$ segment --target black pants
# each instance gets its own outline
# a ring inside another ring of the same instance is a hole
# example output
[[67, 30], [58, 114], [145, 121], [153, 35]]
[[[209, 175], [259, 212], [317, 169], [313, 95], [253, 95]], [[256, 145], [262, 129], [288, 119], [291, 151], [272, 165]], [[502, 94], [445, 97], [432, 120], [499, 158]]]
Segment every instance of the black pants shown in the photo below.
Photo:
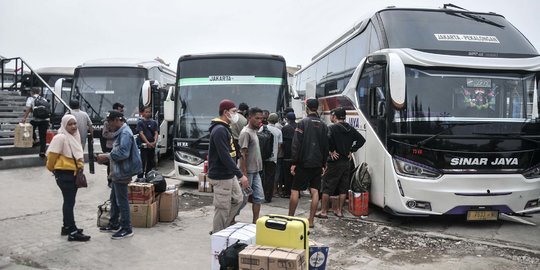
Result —
[[37, 127], [38, 131], [40, 147], [40, 154], [44, 154], [46, 150], [46, 138], [47, 130], [49, 126], [49, 121], [45, 120], [46, 121], [38, 121], [32, 120], [31, 123], [33, 126], [33, 137], [36, 141], [35, 130]]
[[271, 202], [273, 195], [274, 189], [274, 185], [276, 169], [276, 163], [271, 161], [264, 161], [263, 164], [264, 171], [263, 186], [264, 194], [266, 203], [267, 202]]
[[74, 214], [74, 210], [77, 188], [75, 185], [75, 180], [74, 171], [70, 171], [56, 170], [55, 175], [56, 181], [62, 193], [63, 197], [63, 205], [62, 209], [63, 217], [63, 227], [71, 229], [70, 231], [76, 230], [77, 228], [75, 224]]
[[283, 183], [282, 195], [286, 196], [290, 196], [293, 179], [293, 175], [291, 174], [290, 169], [292, 164], [292, 160], [288, 159], [283, 159], [282, 167]]
[[153, 148], [141, 148], [140, 151], [143, 169], [144, 174], [139, 174], [137, 178], [141, 178], [145, 176], [150, 170], [154, 169], [155, 165], [155, 161], [154, 159], [155, 153], [155, 149]]

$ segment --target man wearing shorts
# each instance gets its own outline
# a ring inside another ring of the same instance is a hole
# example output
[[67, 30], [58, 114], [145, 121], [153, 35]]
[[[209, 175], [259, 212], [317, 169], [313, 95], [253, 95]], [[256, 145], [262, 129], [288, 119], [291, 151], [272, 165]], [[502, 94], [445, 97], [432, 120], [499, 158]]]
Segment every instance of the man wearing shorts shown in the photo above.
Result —
[[259, 108], [253, 107], [248, 110], [248, 124], [241, 130], [239, 137], [239, 143], [241, 151], [240, 168], [243, 174], [247, 176], [249, 185], [253, 191], [252, 196], [252, 201], [253, 223], [255, 223], [259, 217], [260, 208], [265, 199], [260, 173], [263, 169], [263, 163], [260, 151], [259, 142], [257, 135], [257, 133], [263, 117], [263, 111]]
[[289, 207], [289, 216], [294, 216], [298, 203], [300, 190], [304, 190], [309, 186], [312, 202], [311, 200], [310, 214], [308, 219], [310, 224], [310, 228], [314, 228], [314, 219], [319, 199], [319, 192], [321, 184], [321, 175], [326, 165], [329, 147], [328, 142], [328, 128], [322, 121], [317, 114], [318, 102], [315, 98], [310, 98], [306, 100], [306, 109], [307, 117], [303, 119], [298, 124], [296, 128], [292, 144], [291, 155], [292, 160], [291, 173], [294, 177], [291, 189], [291, 193]]
[[352, 158], [352, 153], [356, 152], [365, 142], [363, 136], [354, 128], [345, 122], [346, 112], [342, 107], [334, 109], [331, 113], [331, 121], [335, 124], [329, 125], [329, 146], [330, 156], [328, 160], [328, 164], [327, 169], [323, 178], [322, 201], [321, 212], [315, 216], [319, 218], [327, 218], [329, 196], [335, 194], [336, 190], [339, 194], [338, 205], [334, 213], [338, 217], [343, 217], [342, 207], [344, 203], [350, 184], [350, 161]]

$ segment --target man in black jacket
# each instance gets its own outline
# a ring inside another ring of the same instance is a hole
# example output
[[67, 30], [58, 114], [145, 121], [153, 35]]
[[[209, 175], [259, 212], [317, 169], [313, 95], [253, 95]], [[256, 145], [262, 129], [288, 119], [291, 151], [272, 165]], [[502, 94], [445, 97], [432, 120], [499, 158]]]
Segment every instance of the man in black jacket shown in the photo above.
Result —
[[292, 184], [289, 208], [289, 216], [294, 216], [298, 202], [300, 190], [304, 190], [306, 186], [309, 186], [312, 199], [309, 218], [310, 228], [314, 228], [314, 217], [317, 209], [319, 198], [319, 192], [321, 184], [321, 175], [326, 165], [329, 147], [327, 134], [328, 130], [327, 126], [322, 122], [317, 113], [318, 105], [318, 101], [313, 98], [306, 99], [306, 108], [307, 116], [298, 124], [293, 138], [291, 156], [292, 160], [291, 173], [295, 176]]
[[337, 189], [339, 196], [338, 205], [334, 214], [339, 217], [343, 217], [342, 208], [349, 188], [350, 178], [350, 170], [349, 165], [352, 158], [352, 153], [356, 152], [365, 142], [364, 138], [357, 130], [345, 122], [346, 112], [342, 107], [334, 109], [331, 113], [331, 121], [335, 124], [329, 125], [329, 146], [330, 156], [328, 162], [327, 170], [323, 178], [323, 187], [321, 212], [315, 216], [322, 218], [327, 218], [329, 196], [334, 194]]
[[208, 159], [208, 178], [214, 189], [214, 197], [213, 202], [215, 209], [212, 232], [217, 232], [229, 226], [242, 205], [243, 199], [243, 194], [238, 179], [241, 183], [242, 188], [248, 188], [248, 179], [242, 173], [236, 164], [236, 152], [229, 124], [234, 123], [238, 120], [237, 109], [234, 103], [230, 100], [224, 99], [219, 103], [219, 117], [212, 120], [211, 125], [209, 129], [210, 133]]

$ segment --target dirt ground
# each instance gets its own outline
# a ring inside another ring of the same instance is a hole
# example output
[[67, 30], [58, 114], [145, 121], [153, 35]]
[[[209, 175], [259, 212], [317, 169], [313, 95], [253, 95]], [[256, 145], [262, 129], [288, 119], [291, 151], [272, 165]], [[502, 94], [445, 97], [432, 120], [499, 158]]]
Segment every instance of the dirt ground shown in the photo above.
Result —
[[[540, 252], [531, 252], [526, 248], [512, 246], [494, 241], [481, 241], [417, 231], [404, 227], [357, 218], [337, 218], [330, 214], [328, 219], [317, 219], [316, 230], [311, 232], [311, 238], [330, 246], [330, 260], [327, 269], [431, 269], [435, 267], [442, 269], [540, 269]], [[181, 195], [180, 211], [190, 211], [201, 207], [211, 208], [212, 196], [201, 196], [187, 192]]]

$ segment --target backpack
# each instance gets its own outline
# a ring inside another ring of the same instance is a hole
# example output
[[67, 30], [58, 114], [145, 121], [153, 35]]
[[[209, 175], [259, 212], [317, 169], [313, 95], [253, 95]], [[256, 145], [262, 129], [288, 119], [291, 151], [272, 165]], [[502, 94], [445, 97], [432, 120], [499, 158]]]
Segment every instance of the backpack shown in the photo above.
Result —
[[43, 96], [39, 96], [35, 98], [34, 103], [33, 112], [33, 116], [37, 118], [44, 119], [49, 118], [51, 115], [50, 105], [46, 98], [41, 97]]
[[227, 249], [222, 250], [218, 256], [218, 258], [220, 266], [220, 270], [234, 270], [239, 269], [239, 254], [247, 245], [248, 244], [238, 242], [241, 240], [237, 240], [237, 242], [226, 248]]
[[259, 140], [259, 144], [261, 155], [263, 161], [268, 159], [268, 158], [272, 157], [274, 140], [272, 132], [266, 127], [268, 126], [263, 126], [262, 130], [257, 132], [257, 135]]
[[368, 171], [368, 166], [366, 162], [363, 162], [360, 166], [356, 167], [352, 174], [352, 177], [350, 185], [350, 189], [354, 192], [369, 192], [370, 190], [371, 183], [371, 179], [370, 175]]

